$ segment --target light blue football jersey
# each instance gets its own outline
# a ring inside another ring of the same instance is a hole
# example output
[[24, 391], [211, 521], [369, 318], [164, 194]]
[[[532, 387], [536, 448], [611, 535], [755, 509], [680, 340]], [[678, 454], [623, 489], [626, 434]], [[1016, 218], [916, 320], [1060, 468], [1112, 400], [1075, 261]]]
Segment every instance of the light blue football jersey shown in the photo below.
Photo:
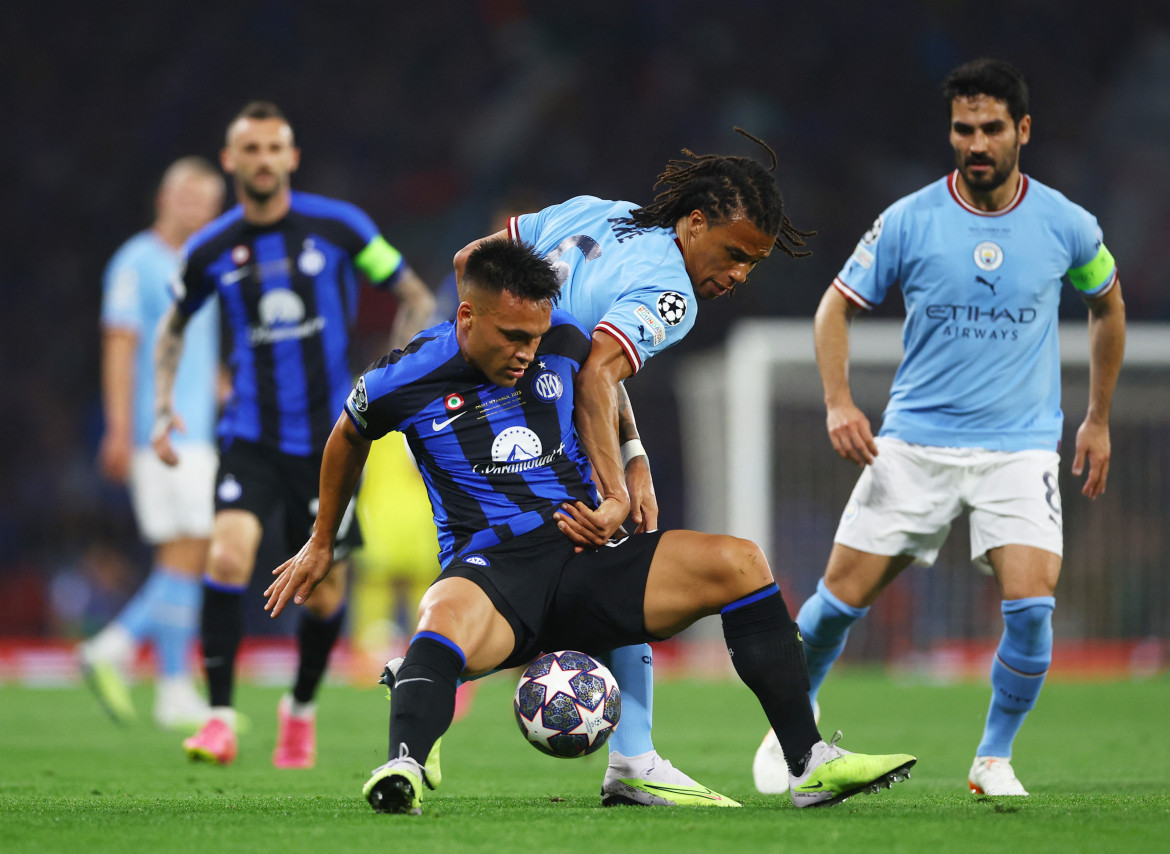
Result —
[[[168, 283], [179, 263], [179, 252], [168, 245], [152, 229], [138, 233], [121, 246], [108, 263], [104, 274], [101, 321], [104, 328], [128, 329], [139, 335], [135, 365], [134, 440], [138, 446], [149, 446], [154, 413], [154, 344], [160, 319], [173, 303]], [[173, 434], [174, 442], [214, 442], [217, 403], [215, 394], [219, 355], [219, 327], [217, 307], [213, 303], [204, 306], [192, 317], [186, 328], [183, 352], [174, 384], [174, 409], [185, 420], [186, 432]]]
[[554, 267], [562, 287], [558, 305], [591, 331], [600, 329], [617, 339], [636, 374], [648, 358], [679, 342], [694, 325], [697, 301], [672, 228], [637, 228], [624, 220], [638, 205], [623, 201], [608, 201], [589, 196], [579, 196], [539, 212], [511, 218], [507, 226], [510, 239], [530, 245]]
[[1116, 269], [1094, 217], [1056, 191], [1022, 174], [1016, 198], [1002, 210], [988, 214], [969, 206], [956, 190], [957, 171], [888, 207], [865, 234], [833, 284], [848, 299], [867, 310], [882, 301], [891, 285], [901, 287], [906, 309], [903, 337], [904, 356], [894, 379], [880, 434], [923, 445], [1014, 451], [1057, 448], [1062, 431], [1058, 307], [1064, 277], [1086, 296], [1102, 296], [1116, 281]]

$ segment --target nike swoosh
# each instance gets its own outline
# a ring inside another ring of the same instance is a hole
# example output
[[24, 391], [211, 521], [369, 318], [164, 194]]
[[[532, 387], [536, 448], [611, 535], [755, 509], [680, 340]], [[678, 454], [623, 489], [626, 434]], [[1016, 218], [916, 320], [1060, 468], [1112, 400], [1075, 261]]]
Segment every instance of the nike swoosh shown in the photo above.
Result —
[[642, 781], [629, 779], [621, 781], [629, 785], [640, 783], [639, 788], [649, 791], [659, 792], [664, 794], [687, 795], [702, 797], [712, 800], [722, 800], [722, 796], [706, 787], [693, 788], [689, 787], [674, 787], [669, 785], [657, 784], [642, 780]]
[[396, 681], [394, 687], [397, 688], [407, 683], [419, 681], [430, 682], [435, 681], [424, 677], [415, 677]]
[[807, 783], [799, 787], [799, 788], [803, 790], [812, 789], [819, 789], [823, 788], [823, 783], [819, 780], [815, 783]]
[[432, 420], [432, 429], [434, 432], [438, 432], [442, 430], [454, 421], [466, 413], [467, 412], [460, 412], [460, 413], [441, 421], [437, 418]]

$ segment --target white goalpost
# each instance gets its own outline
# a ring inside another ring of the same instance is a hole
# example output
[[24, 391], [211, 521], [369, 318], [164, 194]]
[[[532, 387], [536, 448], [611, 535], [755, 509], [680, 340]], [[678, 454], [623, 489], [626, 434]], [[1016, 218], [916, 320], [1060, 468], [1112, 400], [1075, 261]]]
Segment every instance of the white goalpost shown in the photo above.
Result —
[[[800, 319], [751, 319], [737, 323], [722, 348], [685, 359], [676, 377], [686, 494], [686, 525], [694, 529], [731, 534], [756, 541], [794, 586], [807, 593], [823, 571], [837, 521], [860, 470], [834, 453], [825, 431], [823, 395], [815, 363], [812, 321]], [[1065, 422], [1061, 476], [1065, 515], [1066, 551], [1061, 583], [1063, 600], [1056, 618], [1081, 637], [1120, 637], [1143, 632], [1165, 636], [1170, 617], [1151, 603], [1167, 601], [1170, 590], [1163, 567], [1170, 526], [1170, 324], [1129, 323], [1125, 361], [1115, 397], [1111, 421], [1113, 453], [1107, 494], [1094, 503], [1079, 496], [1080, 481], [1069, 474], [1076, 430], [1085, 415], [1090, 350], [1086, 322], [1060, 324]], [[901, 352], [901, 321], [860, 316], [851, 327], [850, 374], [855, 401], [868, 414], [876, 434]], [[920, 597], [934, 597], [933, 612], [951, 599], [982, 595], [979, 578], [970, 568], [965, 521], [955, 527], [929, 581], [917, 581]], [[925, 623], [907, 630], [925, 636], [939, 632], [980, 633], [979, 622], [956, 627], [952, 621], [945, 626]]]

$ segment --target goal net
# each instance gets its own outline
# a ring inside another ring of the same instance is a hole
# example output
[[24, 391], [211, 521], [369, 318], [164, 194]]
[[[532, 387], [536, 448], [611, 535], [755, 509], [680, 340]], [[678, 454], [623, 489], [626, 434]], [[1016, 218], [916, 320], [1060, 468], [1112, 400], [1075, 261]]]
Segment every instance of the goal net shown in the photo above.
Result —
[[[764, 548], [794, 614], [824, 572], [839, 517], [860, 471], [833, 451], [826, 433], [822, 390], [815, 363], [811, 320], [759, 319], [738, 323], [722, 349], [686, 359], [677, 377], [688, 527], [753, 539]], [[1154, 324], [1129, 324], [1126, 358], [1114, 400], [1111, 421], [1112, 457], [1106, 494], [1092, 502], [1080, 495], [1081, 479], [1070, 475], [1076, 431], [1084, 416], [1088, 390], [1088, 336], [1085, 322], [1060, 325], [1065, 422], [1061, 468], [1065, 553], [1054, 618], [1058, 638], [1087, 641], [1148, 639], [1162, 651], [1170, 628], [1170, 574], [1166, 568], [1170, 521], [1170, 327]], [[884, 593], [867, 619], [855, 625], [846, 654], [852, 657], [887, 660], [934, 649], [949, 643], [997, 638], [1002, 627], [997, 586], [970, 563], [967, 520], [959, 518], [933, 569], [910, 568]], [[901, 359], [901, 321], [860, 317], [852, 324], [850, 374], [854, 397], [877, 433], [896, 366]]]

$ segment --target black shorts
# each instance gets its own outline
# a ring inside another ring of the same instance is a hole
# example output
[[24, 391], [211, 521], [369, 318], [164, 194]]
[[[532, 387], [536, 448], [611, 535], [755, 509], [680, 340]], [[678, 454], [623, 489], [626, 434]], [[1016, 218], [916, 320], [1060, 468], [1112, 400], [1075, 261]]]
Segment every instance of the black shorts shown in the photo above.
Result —
[[478, 552], [461, 552], [438, 578], [464, 577], [480, 587], [513, 629], [516, 641], [512, 654], [498, 666], [502, 669], [522, 665], [544, 651], [574, 649], [596, 655], [618, 647], [655, 640], [644, 628], [644, 601], [648, 572], [662, 532], [634, 535], [604, 548], [575, 553], [573, 544], [559, 531], [554, 520], [534, 530]]
[[[285, 547], [291, 553], [298, 551], [309, 538], [316, 517], [319, 493], [321, 454], [304, 457], [287, 454], [266, 446], [234, 438], [230, 443], [221, 444], [215, 492], [215, 510], [242, 510], [253, 513], [264, 525], [278, 509], [282, 511], [285, 531]], [[338, 532], [334, 558], [341, 559], [362, 542], [353, 502], [351, 498]]]

